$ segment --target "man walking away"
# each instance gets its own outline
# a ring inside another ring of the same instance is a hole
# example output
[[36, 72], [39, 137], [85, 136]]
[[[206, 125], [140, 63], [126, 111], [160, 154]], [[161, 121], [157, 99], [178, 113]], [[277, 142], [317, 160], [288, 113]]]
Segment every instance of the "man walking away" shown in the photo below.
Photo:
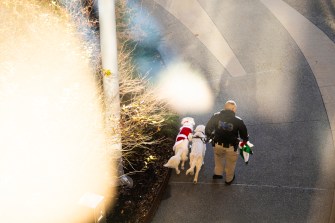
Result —
[[216, 113], [211, 117], [206, 126], [205, 131], [207, 137], [213, 139], [214, 151], [214, 155], [215, 165], [213, 179], [223, 179], [223, 174], [225, 171], [226, 177], [225, 182], [228, 186], [234, 181], [235, 177], [235, 169], [237, 160], [239, 156], [237, 150], [239, 142], [239, 137], [243, 140], [241, 146], [242, 147], [246, 144], [248, 140], [248, 136], [247, 129], [242, 119], [235, 115], [237, 108], [235, 101], [229, 99], [224, 106], [224, 110]]

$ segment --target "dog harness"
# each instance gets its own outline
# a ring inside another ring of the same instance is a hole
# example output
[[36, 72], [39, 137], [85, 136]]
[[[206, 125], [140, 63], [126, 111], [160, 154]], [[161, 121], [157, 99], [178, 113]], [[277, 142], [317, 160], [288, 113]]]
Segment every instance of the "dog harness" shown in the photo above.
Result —
[[[206, 141], [206, 137], [202, 137], [198, 135], [196, 135], [191, 138], [197, 138], [201, 139], [201, 140], [205, 145]], [[206, 134], [204, 132], [200, 132], [204, 135]]]

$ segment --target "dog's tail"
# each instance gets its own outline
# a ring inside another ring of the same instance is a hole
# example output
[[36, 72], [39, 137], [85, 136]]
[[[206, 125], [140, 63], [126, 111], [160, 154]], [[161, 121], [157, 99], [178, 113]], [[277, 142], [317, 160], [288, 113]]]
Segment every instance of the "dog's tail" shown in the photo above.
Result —
[[196, 158], [195, 156], [192, 160], [192, 164], [191, 162], [190, 167], [186, 172], [186, 176], [187, 175], [190, 173], [192, 176], [194, 173], [194, 169], [199, 158], [197, 155]]
[[162, 166], [170, 168], [174, 168], [178, 167], [179, 164], [181, 160], [181, 152], [179, 151], [178, 150], [177, 154], [176, 154], [169, 159], [167, 163]]

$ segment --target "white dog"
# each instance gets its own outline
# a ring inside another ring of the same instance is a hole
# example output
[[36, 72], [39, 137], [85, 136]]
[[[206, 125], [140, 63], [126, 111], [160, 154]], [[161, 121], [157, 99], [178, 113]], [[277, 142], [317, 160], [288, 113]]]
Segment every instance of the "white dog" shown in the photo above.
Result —
[[186, 171], [186, 175], [190, 174], [193, 175], [194, 173], [194, 169], [196, 166], [196, 172], [194, 178], [193, 183], [196, 184], [198, 180], [198, 175], [203, 164], [206, 150], [206, 143], [205, 126], [203, 125], [198, 125], [196, 128], [192, 137], [192, 147], [190, 155], [190, 168]]
[[172, 156], [164, 166], [169, 168], [173, 168], [175, 169], [177, 174], [181, 173], [180, 172], [179, 167], [180, 161], [181, 163], [181, 168], [183, 171], [185, 162], [186, 161], [188, 160], [189, 147], [188, 149], [189, 144], [189, 140], [191, 140], [194, 125], [195, 125], [194, 119], [190, 117], [184, 117], [181, 122], [182, 126], [180, 129], [179, 133], [176, 138], [176, 141], [173, 147], [175, 154], [176, 155]]

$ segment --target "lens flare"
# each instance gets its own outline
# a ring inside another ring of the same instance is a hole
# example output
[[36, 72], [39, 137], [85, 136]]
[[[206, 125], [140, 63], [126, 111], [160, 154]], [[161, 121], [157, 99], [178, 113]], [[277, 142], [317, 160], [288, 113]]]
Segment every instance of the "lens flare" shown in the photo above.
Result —
[[104, 122], [101, 92], [89, 63], [89, 59], [85, 52], [73, 26], [69, 21], [68, 16], [60, 9], [56, 9], [44, 1], [22, 0], [5, 0], [0, 2], [0, 133], [0, 218], [2, 222], [50, 223], [57, 222], [88, 222], [83, 218], [87, 213], [80, 212], [79, 200], [86, 193], [96, 193], [107, 197], [111, 196], [112, 190], [108, 186], [115, 167], [110, 165], [111, 158], [106, 155], [110, 143], [104, 130]]
[[213, 96], [211, 91], [206, 81], [202, 75], [196, 70], [191, 68], [191, 66], [186, 63], [176, 63], [171, 65], [166, 69], [159, 74], [159, 79], [157, 87], [157, 93], [160, 98], [166, 100], [171, 107], [171, 108], [180, 113], [206, 113], [212, 108], [213, 104]]

